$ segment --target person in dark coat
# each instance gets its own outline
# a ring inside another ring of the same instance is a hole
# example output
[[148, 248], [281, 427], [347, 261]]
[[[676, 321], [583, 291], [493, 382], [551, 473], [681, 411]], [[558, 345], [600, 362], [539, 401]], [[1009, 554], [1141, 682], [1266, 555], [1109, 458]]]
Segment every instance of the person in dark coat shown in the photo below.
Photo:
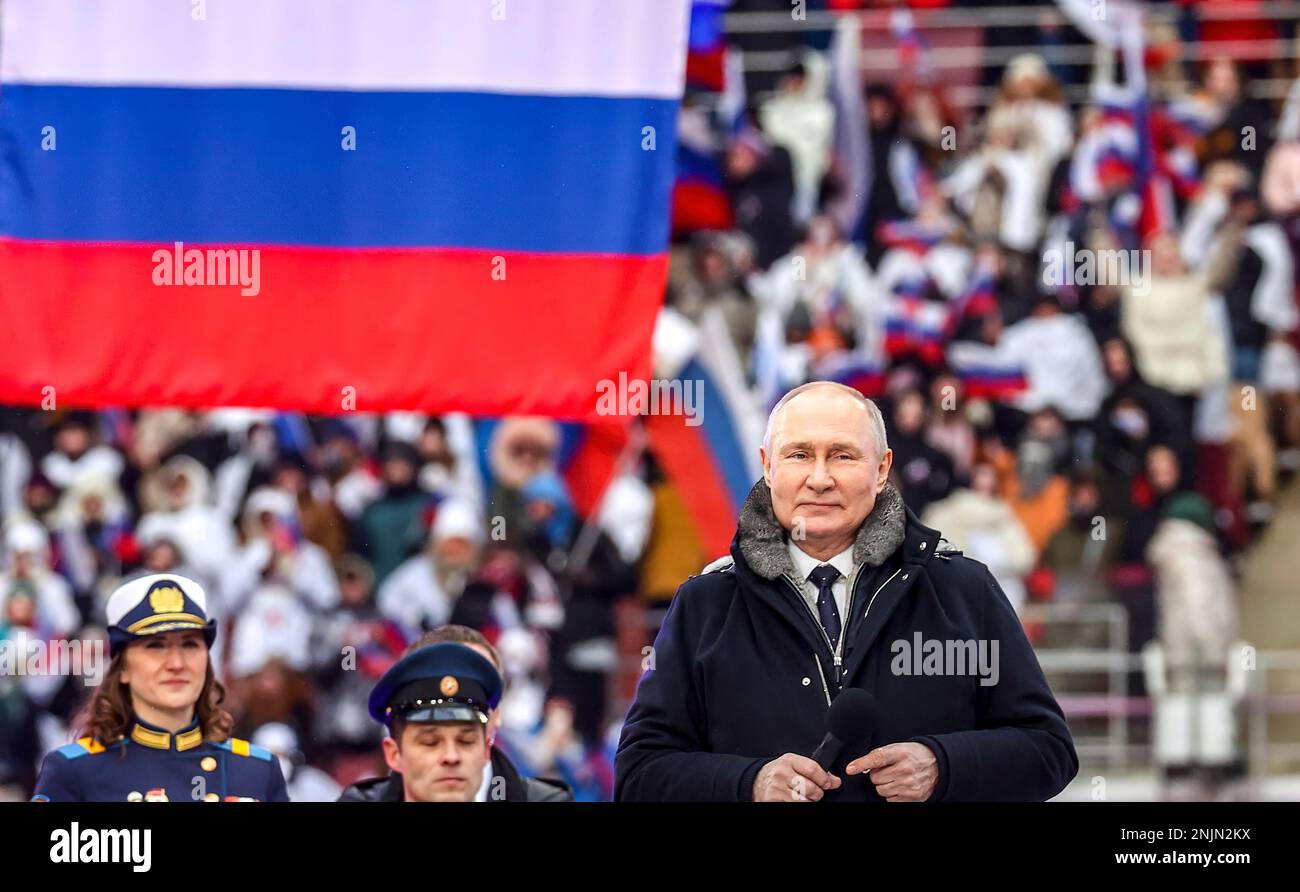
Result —
[[757, 266], [765, 268], [790, 251], [798, 240], [798, 233], [791, 215], [791, 203], [794, 197], [793, 165], [790, 154], [785, 148], [769, 143], [758, 128], [751, 125], [742, 128], [733, 140], [727, 154], [726, 165], [728, 196], [735, 215], [736, 227], [753, 241]]
[[[500, 785], [494, 790], [490, 789], [485, 801], [526, 802], [572, 802], [573, 797], [567, 786], [558, 781], [526, 777], [522, 776], [507, 756], [497, 748], [492, 747], [490, 764], [493, 782]], [[395, 772], [385, 777], [364, 780], [345, 789], [338, 802], [405, 802], [405, 790], [402, 774]]]
[[[483, 767], [476, 801], [572, 802], [573, 792], [562, 781], [522, 776], [505, 752], [494, 744], [500, 717], [496, 707], [485, 703], [486, 731], [489, 757]], [[501, 659], [493, 645], [476, 629], [454, 624], [448, 624], [427, 632], [409, 647], [402, 660], [433, 647], [454, 644], [461, 645], [478, 654], [497, 674], [495, 678], [480, 665], [479, 672], [491, 685], [504, 684]], [[344, 790], [338, 801], [407, 801], [405, 783], [401, 772], [394, 770], [387, 776], [360, 781]]]
[[[680, 586], [661, 628], [623, 730], [616, 758], [615, 800], [936, 801], [1045, 800], [1058, 794], [1079, 770], [1071, 735], [1008, 599], [983, 564], [940, 546], [940, 533], [921, 524], [887, 481], [892, 460], [878, 407], [850, 387], [817, 381], [788, 393], [772, 411], [762, 453], [764, 472], [742, 509], [730, 554]], [[847, 687], [872, 693], [879, 708], [869, 738], [848, 743], [825, 772], [808, 757], [823, 739], [830, 704]]]

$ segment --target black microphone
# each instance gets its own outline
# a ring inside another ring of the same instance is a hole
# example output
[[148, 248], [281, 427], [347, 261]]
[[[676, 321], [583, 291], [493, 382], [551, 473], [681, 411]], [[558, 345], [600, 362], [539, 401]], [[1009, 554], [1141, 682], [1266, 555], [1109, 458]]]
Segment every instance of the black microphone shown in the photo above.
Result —
[[866, 739], [877, 723], [879, 708], [874, 695], [860, 688], [846, 688], [832, 701], [827, 718], [827, 732], [811, 757], [824, 770], [829, 771], [846, 743], [857, 743]]

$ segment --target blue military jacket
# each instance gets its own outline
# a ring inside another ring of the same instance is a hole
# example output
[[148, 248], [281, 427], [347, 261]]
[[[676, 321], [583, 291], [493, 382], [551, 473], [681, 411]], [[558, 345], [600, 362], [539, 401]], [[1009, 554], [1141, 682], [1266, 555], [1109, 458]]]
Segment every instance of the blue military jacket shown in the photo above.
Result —
[[285, 783], [278, 760], [267, 750], [235, 737], [219, 744], [204, 740], [197, 721], [175, 735], [136, 719], [128, 737], [106, 746], [87, 736], [46, 755], [32, 801], [211, 801], [288, 801]]

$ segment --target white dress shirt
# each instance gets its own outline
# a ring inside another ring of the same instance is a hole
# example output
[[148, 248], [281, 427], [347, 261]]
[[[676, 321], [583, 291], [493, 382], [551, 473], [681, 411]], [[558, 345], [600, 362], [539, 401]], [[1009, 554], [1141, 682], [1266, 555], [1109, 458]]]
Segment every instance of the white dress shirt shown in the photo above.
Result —
[[487, 802], [493, 777], [493, 767], [490, 758], [483, 768], [480, 786], [475, 796], [474, 802]]
[[850, 582], [855, 571], [851, 546], [826, 561], [821, 561], [809, 555], [800, 549], [794, 540], [787, 539], [787, 547], [798, 578], [802, 580], [802, 593], [814, 615], [819, 616], [817, 608], [818, 586], [807, 578], [816, 568], [825, 564], [829, 564], [839, 571], [840, 575], [832, 584], [832, 593], [838, 610], [842, 625], [847, 624], [846, 615], [848, 594], [850, 590]]

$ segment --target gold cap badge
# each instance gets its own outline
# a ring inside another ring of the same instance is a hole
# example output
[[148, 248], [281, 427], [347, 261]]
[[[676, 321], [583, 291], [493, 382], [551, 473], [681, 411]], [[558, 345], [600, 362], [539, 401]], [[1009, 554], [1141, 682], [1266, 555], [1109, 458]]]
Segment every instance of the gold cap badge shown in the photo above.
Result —
[[443, 677], [440, 683], [440, 690], [445, 697], [452, 697], [459, 691], [459, 683], [455, 677], [449, 675]]
[[153, 590], [149, 595], [150, 605], [154, 613], [177, 613], [183, 609], [183, 596], [180, 590], [174, 586], [165, 586]]

